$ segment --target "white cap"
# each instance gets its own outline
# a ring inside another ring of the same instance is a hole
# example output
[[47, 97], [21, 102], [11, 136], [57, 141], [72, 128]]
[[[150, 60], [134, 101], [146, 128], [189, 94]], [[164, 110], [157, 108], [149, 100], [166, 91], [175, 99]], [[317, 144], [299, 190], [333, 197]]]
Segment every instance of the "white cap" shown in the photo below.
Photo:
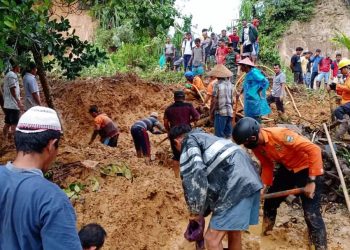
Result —
[[158, 119], [158, 113], [157, 112], [153, 112], [149, 115], [152, 117], [154, 117]]
[[25, 133], [36, 133], [45, 131], [50, 130], [54, 130], [62, 133], [62, 129], [60, 121], [56, 111], [50, 108], [39, 106], [35, 106], [26, 111], [20, 118], [17, 126], [15, 130]]

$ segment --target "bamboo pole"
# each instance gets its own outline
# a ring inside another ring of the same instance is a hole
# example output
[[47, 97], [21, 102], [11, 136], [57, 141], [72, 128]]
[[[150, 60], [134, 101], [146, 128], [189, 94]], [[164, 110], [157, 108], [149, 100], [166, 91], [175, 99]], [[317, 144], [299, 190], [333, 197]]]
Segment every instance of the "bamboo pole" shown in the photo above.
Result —
[[204, 105], [208, 108], [211, 108], [207, 105], [209, 104], [206, 104], [204, 99], [202, 95], [196, 86], [192, 84], [192, 85], [196, 90], [202, 101]]
[[350, 214], [350, 200], [347, 188], [345, 182], [344, 178], [337, 156], [335, 152], [331, 138], [326, 124], [324, 123], [323, 122], [323, 127], [326, 134], [327, 138], [331, 151], [335, 164], [340, 180], [344, 195], [346, 203], [349, 212]]
[[302, 117], [299, 110], [298, 109], [295, 102], [293, 97], [288, 87], [289, 86], [285, 86], [286, 89], [292, 101], [293, 105], [293, 106], [297, 112], [299, 117]]

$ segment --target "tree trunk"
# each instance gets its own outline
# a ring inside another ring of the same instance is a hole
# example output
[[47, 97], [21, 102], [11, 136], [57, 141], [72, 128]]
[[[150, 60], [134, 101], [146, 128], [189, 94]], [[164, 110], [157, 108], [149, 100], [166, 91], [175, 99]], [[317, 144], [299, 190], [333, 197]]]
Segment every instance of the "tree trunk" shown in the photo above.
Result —
[[39, 77], [43, 90], [46, 102], [48, 106], [49, 107], [53, 109], [54, 109], [54, 104], [51, 95], [50, 87], [48, 83], [44, 67], [42, 56], [40, 52], [40, 50], [38, 46], [34, 45], [31, 50], [32, 53], [37, 67], [37, 73]]

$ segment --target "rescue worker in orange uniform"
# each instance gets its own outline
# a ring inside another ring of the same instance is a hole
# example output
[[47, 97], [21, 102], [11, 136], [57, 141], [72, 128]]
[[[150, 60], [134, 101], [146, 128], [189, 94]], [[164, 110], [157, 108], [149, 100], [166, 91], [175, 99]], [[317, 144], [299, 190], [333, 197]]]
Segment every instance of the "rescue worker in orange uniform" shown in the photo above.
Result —
[[336, 137], [337, 139], [341, 139], [347, 131], [348, 132], [349, 132], [350, 124], [350, 68], [349, 70], [350, 64], [350, 60], [348, 59], [344, 59], [339, 62], [338, 67], [341, 73], [346, 79], [344, 83], [345, 84], [339, 84], [333, 83], [329, 85], [328, 90], [335, 90], [337, 94], [341, 96], [341, 105], [334, 110], [334, 115], [336, 118], [339, 123], [340, 121], [340, 125], [338, 128], [336, 133]]
[[[322, 216], [320, 208], [320, 202], [322, 186], [323, 165], [321, 151], [319, 147], [304, 137], [289, 129], [276, 127], [268, 128], [261, 128], [257, 121], [248, 117], [240, 119], [233, 130], [233, 138], [237, 144], [242, 144], [247, 148], [251, 149], [260, 162], [262, 171], [261, 178], [264, 185], [264, 190], [269, 187], [267, 193], [272, 193], [286, 190], [298, 187], [304, 187], [305, 192], [301, 196], [302, 205], [304, 212], [304, 217], [308, 228], [310, 244], [317, 250], [327, 250], [327, 237], [325, 225]], [[263, 211], [264, 212], [263, 223], [263, 235], [272, 230], [275, 223], [278, 208], [285, 198], [265, 199]]]
[[197, 99], [201, 99], [201, 95], [203, 99], [203, 103], [206, 98], [206, 89], [204, 85], [202, 80], [199, 75], [194, 75], [194, 73], [190, 71], [189, 71], [184, 74], [184, 75], [186, 79], [188, 82], [185, 86], [185, 87], [184, 91], [186, 95], [186, 99], [188, 99], [190, 100], [194, 98]]

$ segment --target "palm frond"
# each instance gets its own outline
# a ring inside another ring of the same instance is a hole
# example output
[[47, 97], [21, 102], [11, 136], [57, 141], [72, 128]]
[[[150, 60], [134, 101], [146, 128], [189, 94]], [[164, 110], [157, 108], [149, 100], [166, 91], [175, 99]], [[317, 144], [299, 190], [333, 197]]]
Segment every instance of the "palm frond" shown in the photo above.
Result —
[[334, 37], [330, 40], [334, 43], [338, 45], [340, 45], [347, 48], [350, 52], [350, 37], [345, 34], [344, 32], [336, 31]]

